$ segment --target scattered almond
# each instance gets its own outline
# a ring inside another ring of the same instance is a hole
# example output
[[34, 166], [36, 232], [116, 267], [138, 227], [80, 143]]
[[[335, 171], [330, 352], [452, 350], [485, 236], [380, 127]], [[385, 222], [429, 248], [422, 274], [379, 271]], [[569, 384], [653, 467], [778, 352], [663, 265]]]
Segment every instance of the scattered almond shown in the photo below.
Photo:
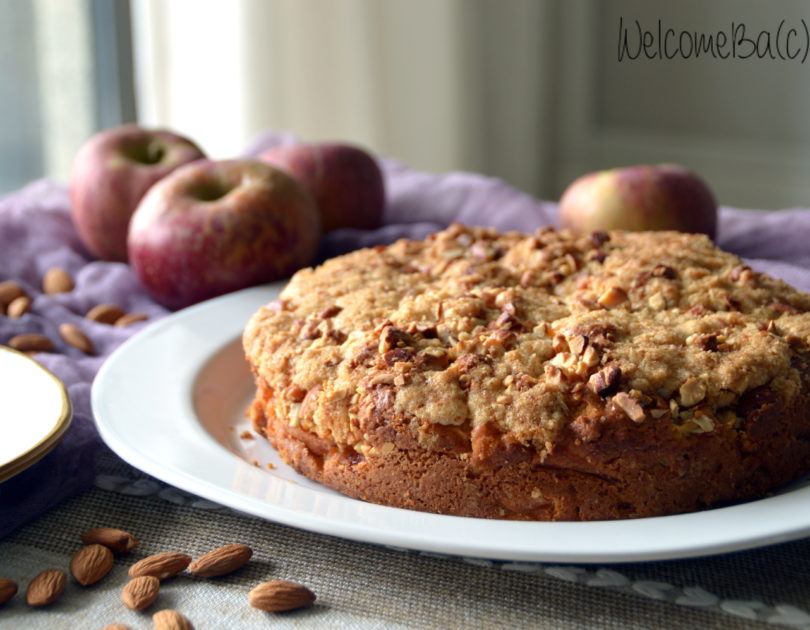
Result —
[[93, 343], [79, 327], [71, 323], [64, 323], [59, 325], [59, 333], [63, 340], [70, 345], [87, 354], [95, 354], [95, 348]]
[[189, 572], [199, 577], [207, 578], [221, 576], [233, 572], [245, 565], [252, 556], [252, 549], [245, 544], [230, 544], [208, 552], [190, 564], [188, 568]]
[[152, 618], [155, 630], [193, 630], [193, 626], [189, 620], [182, 614], [175, 610], [170, 609], [166, 609], [154, 614]]
[[44, 335], [35, 333], [24, 333], [12, 337], [8, 342], [8, 346], [21, 352], [49, 352], [53, 350], [54, 346], [52, 341]]
[[147, 575], [143, 575], [134, 578], [126, 585], [122, 591], [122, 600], [127, 607], [133, 610], [142, 610], [152, 605], [158, 597], [160, 588], [160, 581], [155, 577]]
[[17, 593], [18, 587], [14, 581], [4, 578], [0, 578], [0, 606], [8, 601]]
[[114, 325], [117, 327], [125, 327], [138, 322], [144, 321], [148, 319], [147, 315], [143, 313], [129, 313], [122, 316], [115, 320]]
[[250, 591], [248, 599], [250, 605], [259, 609], [271, 612], [281, 612], [309, 606], [315, 601], [316, 595], [304, 585], [284, 580], [274, 580], [260, 584]]
[[112, 528], [95, 528], [81, 533], [81, 541], [85, 544], [99, 544], [109, 548], [114, 552], [119, 553], [126, 553], [138, 546], [139, 542], [134, 536], [123, 530]]
[[91, 544], [84, 547], [74, 554], [70, 563], [70, 570], [73, 576], [81, 585], [86, 586], [93, 584], [101, 580], [112, 569], [114, 561], [112, 551], [108, 548], [99, 544]]
[[73, 279], [67, 271], [61, 268], [55, 267], [50, 269], [44, 274], [42, 284], [43, 292], [49, 295], [63, 293], [71, 292], [75, 286]]
[[17, 298], [19, 297], [26, 296], [25, 290], [16, 282], [12, 280], [7, 280], [0, 283], [0, 304], [9, 304]]
[[125, 316], [125, 312], [118, 305], [107, 303], [103, 303], [95, 306], [88, 311], [85, 317], [90, 320], [106, 324], [112, 325], [119, 319]]
[[32, 579], [28, 586], [26, 593], [26, 600], [29, 605], [35, 607], [49, 605], [58, 599], [64, 591], [67, 581], [67, 576], [65, 572], [57, 569], [50, 569], [41, 572]]
[[118, 623], [113, 623], [106, 626], [101, 630], [132, 630], [130, 626]]
[[165, 552], [149, 556], [132, 565], [129, 570], [129, 576], [134, 578], [141, 576], [152, 576], [161, 580], [171, 577], [183, 571], [191, 562], [191, 556], [178, 552]]
[[22, 295], [9, 302], [7, 309], [7, 315], [11, 318], [20, 318], [30, 310], [31, 302], [30, 298], [24, 295]]

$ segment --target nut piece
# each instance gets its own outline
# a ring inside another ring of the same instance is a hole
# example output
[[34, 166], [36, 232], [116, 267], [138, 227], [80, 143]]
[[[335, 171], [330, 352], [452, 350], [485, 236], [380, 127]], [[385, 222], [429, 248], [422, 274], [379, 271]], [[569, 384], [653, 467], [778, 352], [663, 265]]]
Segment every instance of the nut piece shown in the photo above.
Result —
[[639, 403], [635, 400], [626, 392], [619, 392], [612, 399], [626, 414], [633, 422], [638, 423], [644, 422], [645, 414], [644, 410]]
[[136, 538], [127, 532], [122, 530], [111, 528], [95, 528], [81, 533], [81, 541], [87, 545], [94, 544], [99, 544], [108, 548], [117, 553], [123, 553], [128, 552], [138, 546], [139, 542]]
[[648, 298], [648, 304], [650, 308], [660, 311], [665, 309], [667, 304], [666, 299], [661, 292], [656, 292]]
[[73, 290], [75, 286], [73, 279], [67, 271], [61, 268], [55, 267], [48, 270], [43, 277], [42, 284], [44, 293], [50, 295], [69, 292]]
[[187, 618], [176, 610], [169, 609], [165, 609], [153, 615], [152, 618], [155, 630], [193, 630], [193, 626]]
[[101, 630], [132, 630], [130, 626], [118, 623], [113, 623], [106, 626]]
[[626, 291], [622, 288], [613, 286], [604, 291], [596, 301], [602, 306], [606, 308], [613, 308], [627, 301], [628, 295]]
[[111, 325], [115, 324], [119, 319], [125, 316], [125, 312], [118, 306], [114, 304], [104, 303], [105, 304], [100, 304], [90, 309], [85, 316], [87, 319], [101, 323]]
[[658, 264], [653, 268], [652, 272], [652, 276], [657, 277], [662, 277], [668, 279], [677, 279], [677, 271], [670, 267], [662, 264]]
[[18, 585], [13, 581], [6, 578], [0, 578], [0, 606], [8, 601], [17, 593]]
[[0, 283], [0, 304], [8, 305], [16, 299], [23, 296], [27, 296], [24, 290], [18, 283], [12, 280], [7, 280]]
[[59, 325], [59, 331], [60, 335], [65, 342], [83, 352], [90, 355], [95, 354], [95, 348], [92, 342], [79, 327], [71, 323], [64, 323]]
[[285, 399], [295, 403], [299, 403], [303, 401], [308, 391], [294, 383], [292, 383], [285, 389], [284, 394]]
[[705, 351], [712, 351], [710, 352], [718, 351], [718, 333], [708, 333], [710, 334], [705, 334], [694, 336], [693, 343]]
[[311, 605], [317, 596], [304, 585], [284, 580], [274, 580], [257, 585], [249, 594], [248, 601], [251, 606], [270, 612], [279, 612], [291, 610]]
[[208, 552], [190, 564], [188, 568], [189, 572], [199, 577], [207, 578], [220, 576], [233, 572], [245, 565], [252, 556], [252, 549], [245, 544], [230, 544]]
[[600, 396], [605, 397], [613, 393], [619, 385], [622, 373], [620, 368], [614, 365], [610, 365], [592, 375], [588, 381], [588, 386], [591, 391]]
[[33, 607], [45, 606], [50, 604], [57, 600], [63, 593], [67, 582], [67, 576], [65, 572], [57, 569], [50, 569], [41, 572], [32, 579], [28, 586], [26, 593], [26, 600], [29, 605]]
[[610, 241], [610, 236], [607, 232], [602, 230], [598, 230], [591, 233], [589, 237], [590, 242], [593, 246], [598, 248], [606, 242]]
[[152, 555], [143, 559], [131, 566], [128, 573], [130, 577], [151, 576], [161, 580], [172, 577], [181, 572], [191, 563], [191, 557], [186, 554], [178, 552], [165, 552]]
[[568, 340], [568, 344], [569, 348], [574, 355], [578, 356], [582, 355], [588, 345], [589, 340], [587, 336], [577, 335]]
[[754, 274], [750, 267], [746, 265], [741, 265], [733, 268], [729, 271], [729, 278], [733, 283], [742, 280], [744, 284], [754, 278]]
[[125, 327], [138, 322], [144, 321], [148, 319], [147, 315], [143, 313], [129, 313], [122, 316], [115, 320], [114, 326], [119, 327]]
[[341, 312], [343, 308], [337, 305], [331, 305], [319, 313], [318, 317], [321, 319], [328, 319], [333, 317]]
[[156, 577], [145, 575], [133, 578], [124, 588], [121, 596], [125, 605], [132, 610], [142, 610], [152, 605], [158, 597], [160, 588], [160, 581]]
[[379, 338], [378, 351], [381, 355], [392, 349], [399, 347], [405, 347], [411, 345], [411, 336], [406, 332], [395, 327], [388, 323], [383, 327]]
[[24, 295], [21, 295], [13, 300], [8, 304], [7, 311], [8, 318], [20, 318], [30, 310], [31, 302], [30, 298]]
[[680, 404], [685, 407], [693, 406], [705, 398], [707, 391], [707, 387], [704, 381], [700, 379], [692, 377], [687, 380], [679, 389], [680, 398], [681, 398]]
[[93, 584], [101, 580], [112, 569], [114, 561], [112, 551], [108, 548], [99, 544], [92, 544], [84, 547], [74, 554], [70, 563], [70, 569], [71, 573], [78, 583], [84, 586]]
[[43, 335], [35, 333], [22, 333], [11, 338], [8, 342], [8, 346], [21, 352], [49, 352], [53, 350], [54, 346], [52, 341]]

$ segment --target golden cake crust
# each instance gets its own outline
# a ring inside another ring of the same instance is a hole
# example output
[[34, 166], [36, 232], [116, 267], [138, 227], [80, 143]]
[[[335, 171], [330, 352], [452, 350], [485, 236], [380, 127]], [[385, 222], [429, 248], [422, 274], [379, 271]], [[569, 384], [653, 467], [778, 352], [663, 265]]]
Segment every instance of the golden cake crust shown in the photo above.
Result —
[[807, 341], [810, 336], [810, 297], [773, 278], [753, 272], [738, 258], [717, 248], [705, 237], [671, 232], [570, 234], [546, 228], [529, 235], [455, 225], [426, 239], [357, 251], [296, 274], [276, 301], [257, 311], [245, 329], [244, 347], [257, 381], [257, 397], [250, 411], [256, 428], [267, 436], [284, 459], [303, 474], [354, 497], [399, 507], [470, 516], [551, 520], [625, 518], [682, 512], [760, 496], [810, 470], [810, 408]]

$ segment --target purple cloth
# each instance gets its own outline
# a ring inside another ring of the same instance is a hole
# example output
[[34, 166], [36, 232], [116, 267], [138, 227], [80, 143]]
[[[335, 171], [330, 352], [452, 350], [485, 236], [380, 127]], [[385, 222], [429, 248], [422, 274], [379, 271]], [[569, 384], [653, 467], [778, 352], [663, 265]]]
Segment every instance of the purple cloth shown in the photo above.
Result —
[[[94, 456], [101, 443], [93, 423], [89, 395], [91, 383], [104, 358], [146, 323], [120, 328], [90, 322], [82, 317], [94, 305], [106, 302], [116, 303], [129, 312], [145, 312], [153, 322], [168, 311], [150, 300], [126, 264], [95, 261], [80, 244], [70, 219], [68, 193], [63, 185], [40, 180], [0, 200], [0, 280], [13, 279], [21, 283], [34, 299], [31, 312], [18, 320], [0, 317], [0, 343], [21, 332], [41, 332], [57, 342], [59, 353], [38, 355], [38, 360], [65, 382], [74, 407], [74, 421], [61, 443], [39, 463], [0, 485], [0, 538], [65, 499], [91, 486], [94, 475]], [[420, 238], [455, 221], [477, 225], [525, 231], [556, 223], [556, 204], [540, 201], [496, 179], [468, 173], [430, 174], [413, 170], [393, 160], [383, 159], [388, 198], [383, 228], [373, 231], [339, 230], [324, 237], [320, 257], [337, 255], [362, 246], [390, 243], [401, 237]], [[808, 292], [810, 287], [810, 210], [797, 209], [771, 213], [721, 208], [718, 245], [746, 258], [755, 269], [775, 275]], [[76, 278], [76, 289], [68, 294], [45, 296], [40, 291], [42, 274], [54, 265], [67, 269]], [[61, 342], [56, 329], [62, 322], [73, 322], [83, 329], [95, 345], [99, 356], [89, 357]], [[275, 144], [296, 142], [294, 136], [268, 133], [258, 138], [244, 153], [250, 157]]]

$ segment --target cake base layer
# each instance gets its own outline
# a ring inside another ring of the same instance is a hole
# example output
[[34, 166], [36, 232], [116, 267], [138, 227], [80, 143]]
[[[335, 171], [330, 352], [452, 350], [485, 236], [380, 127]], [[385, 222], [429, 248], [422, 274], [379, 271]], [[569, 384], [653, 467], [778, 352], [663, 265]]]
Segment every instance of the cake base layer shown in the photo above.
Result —
[[810, 400], [803, 395], [786, 408], [767, 388], [754, 391], [739, 404], [744, 419], [737, 427], [707, 435], [675, 436], [652, 435], [654, 427], [628, 434], [620, 422], [604, 428], [599, 440], [585, 444], [572, 432], [570, 443], [561, 442], [544, 456], [513, 443], [495, 431], [473, 431], [465, 439], [454, 437], [455, 447], [427, 451], [406, 438], [387, 443], [391, 431], [379, 431], [378, 454], [364, 455], [350, 448], [340, 447], [272, 415], [273, 404], [268, 390], [261, 386], [249, 413], [255, 429], [267, 438], [285, 462], [303, 475], [349, 496], [382, 505], [450, 515], [521, 520], [603, 520], [648, 517], [690, 512], [760, 497], [796, 478], [810, 467], [810, 435], [806, 420], [810, 415]]

